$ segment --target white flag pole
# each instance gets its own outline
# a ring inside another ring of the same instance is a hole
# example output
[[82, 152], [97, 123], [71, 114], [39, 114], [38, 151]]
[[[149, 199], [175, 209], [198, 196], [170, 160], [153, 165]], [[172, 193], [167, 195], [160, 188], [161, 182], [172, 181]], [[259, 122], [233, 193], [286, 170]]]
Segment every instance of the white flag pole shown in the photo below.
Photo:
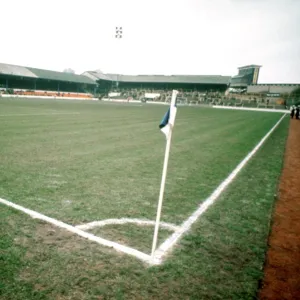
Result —
[[178, 91], [173, 90], [173, 92], [170, 107], [170, 115], [169, 119], [173, 120], [172, 121], [169, 133], [168, 132], [167, 139], [165, 153], [163, 169], [159, 197], [157, 212], [155, 227], [152, 246], [152, 251], [151, 255], [153, 259], [156, 248], [158, 235], [158, 233], [162, 206], [166, 179], [167, 171], [171, 141], [172, 134], [173, 128], [175, 121], [175, 115], [171, 115], [176, 113], [176, 107], [172, 112], [172, 107], [174, 107], [176, 102], [176, 98]]

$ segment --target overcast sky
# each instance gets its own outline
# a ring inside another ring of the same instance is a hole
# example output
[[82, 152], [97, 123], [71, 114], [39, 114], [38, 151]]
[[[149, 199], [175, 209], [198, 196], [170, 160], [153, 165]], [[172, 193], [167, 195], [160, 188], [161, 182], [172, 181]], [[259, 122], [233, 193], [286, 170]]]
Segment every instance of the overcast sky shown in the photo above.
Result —
[[[139, 74], [164, 74], [237, 75], [237, 67], [250, 64], [262, 64], [259, 83], [300, 83], [300, 0], [25, 0], [1, 1], [0, 24], [1, 31], [0, 62], [53, 70], [62, 71], [66, 68], [73, 68], [78, 75], [87, 70], [101, 69], [104, 73]], [[123, 26], [123, 39], [115, 39], [115, 26]]]

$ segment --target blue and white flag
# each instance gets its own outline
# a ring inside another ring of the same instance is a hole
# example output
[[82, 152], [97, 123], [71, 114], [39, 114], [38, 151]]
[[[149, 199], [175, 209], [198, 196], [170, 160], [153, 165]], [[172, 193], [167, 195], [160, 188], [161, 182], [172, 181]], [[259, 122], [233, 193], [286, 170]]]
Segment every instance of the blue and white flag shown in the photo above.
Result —
[[176, 115], [177, 111], [176, 103], [176, 99], [178, 92], [179, 91], [173, 90], [173, 92], [170, 106], [168, 110], [164, 116], [159, 126], [160, 130], [166, 135], [166, 139], [168, 140], [170, 136], [170, 134], [174, 126], [175, 122]]

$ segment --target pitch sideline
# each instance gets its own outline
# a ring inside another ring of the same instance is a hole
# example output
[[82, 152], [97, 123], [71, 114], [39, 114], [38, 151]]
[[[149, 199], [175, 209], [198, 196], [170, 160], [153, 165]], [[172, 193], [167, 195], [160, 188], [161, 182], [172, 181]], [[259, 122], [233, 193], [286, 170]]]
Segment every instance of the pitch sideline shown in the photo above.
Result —
[[267, 138], [268, 138], [281, 122], [285, 116], [285, 113], [279, 120], [269, 131], [253, 149], [237, 166], [229, 175], [213, 192], [203, 203], [201, 203], [197, 210], [188, 218], [180, 225], [181, 230], [175, 232], [161, 244], [155, 252], [154, 259], [156, 264], [160, 264], [167, 254], [170, 253], [173, 247], [186, 232], [191, 228], [192, 224], [196, 222], [201, 215], [215, 202], [220, 195], [227, 187], [233, 180], [236, 176], [243, 168], [259, 149], [263, 144]]

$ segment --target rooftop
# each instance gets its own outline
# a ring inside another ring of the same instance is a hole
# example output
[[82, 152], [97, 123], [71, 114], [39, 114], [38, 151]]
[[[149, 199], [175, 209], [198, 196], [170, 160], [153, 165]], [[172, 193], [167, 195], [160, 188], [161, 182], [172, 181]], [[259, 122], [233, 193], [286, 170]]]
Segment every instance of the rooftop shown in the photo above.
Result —
[[202, 84], [229, 84], [230, 82], [231, 76], [211, 75], [131, 75], [109, 74], [104, 74], [101, 72], [93, 71], [89, 71], [84, 73], [85, 76], [89, 76], [91, 78], [97, 78], [96, 80], [100, 79], [104, 80], [124, 82], [150, 83], [181, 83]]
[[231, 80], [231, 76], [213, 75], [132, 75], [110, 74], [105, 74], [99, 70], [85, 72], [80, 75], [69, 73], [48, 70], [28, 67], [0, 63], [0, 75], [7, 75], [19, 77], [25, 77], [30, 78], [51, 80], [87, 84], [95, 84], [97, 80], [116, 81], [122, 82], [143, 83], [170, 83], [203, 84], [218, 84], [228, 85]]
[[238, 69], [251, 68], [259, 67], [259, 68], [263, 66], [259, 65], [256, 65], [252, 64], [252, 65], [243, 66], [238, 68]]
[[69, 73], [53, 71], [41, 69], [27, 67], [0, 63], [0, 75], [6, 75], [31, 78], [51, 80], [62, 81], [76, 83], [95, 84], [95, 81], [85, 76]]

